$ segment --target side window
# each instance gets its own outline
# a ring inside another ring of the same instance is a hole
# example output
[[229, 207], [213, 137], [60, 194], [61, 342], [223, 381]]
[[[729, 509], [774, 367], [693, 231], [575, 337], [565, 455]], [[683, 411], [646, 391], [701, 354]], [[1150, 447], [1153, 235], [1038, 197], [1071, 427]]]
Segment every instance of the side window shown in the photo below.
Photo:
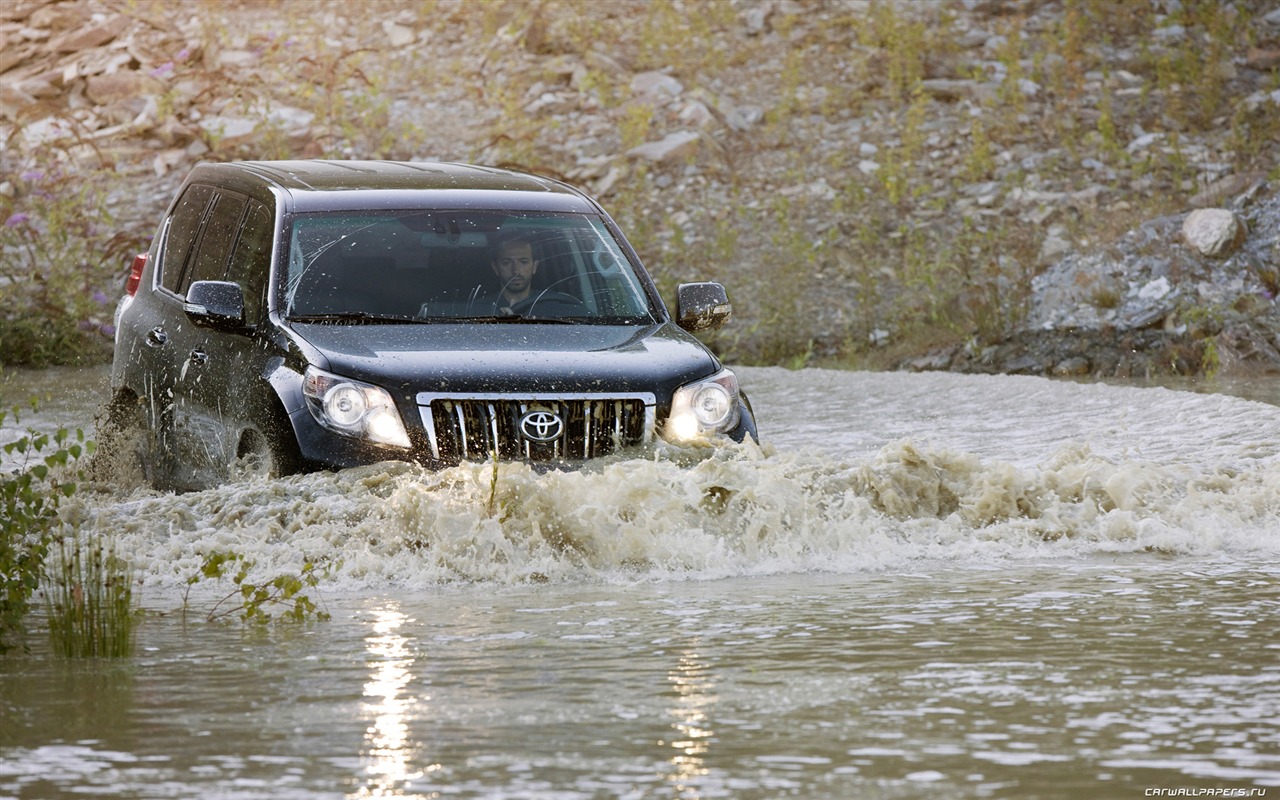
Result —
[[191, 250], [202, 218], [213, 193], [213, 189], [209, 186], [193, 185], [185, 191], [173, 215], [167, 239], [163, 249], [161, 268], [161, 285], [166, 289], [176, 294], [181, 283], [184, 265]]
[[181, 294], [185, 294], [191, 283], [203, 280], [222, 280], [225, 276], [232, 243], [235, 239], [246, 202], [244, 197], [220, 192], [206, 221], [192, 260], [181, 283]]
[[251, 200], [232, 255], [226, 279], [240, 284], [244, 295], [246, 321], [252, 324], [259, 320], [269, 275], [274, 226], [274, 220], [270, 211], [260, 203]]

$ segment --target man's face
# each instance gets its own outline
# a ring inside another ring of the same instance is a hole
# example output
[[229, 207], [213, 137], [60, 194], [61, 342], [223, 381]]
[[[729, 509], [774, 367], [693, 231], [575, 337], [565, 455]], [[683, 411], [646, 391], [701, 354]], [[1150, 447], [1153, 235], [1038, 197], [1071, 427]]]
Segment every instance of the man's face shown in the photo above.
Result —
[[501, 282], [503, 291], [507, 296], [519, 296], [527, 293], [530, 287], [532, 276], [536, 273], [537, 263], [533, 258], [531, 245], [526, 242], [509, 242], [500, 247], [492, 263], [492, 267]]

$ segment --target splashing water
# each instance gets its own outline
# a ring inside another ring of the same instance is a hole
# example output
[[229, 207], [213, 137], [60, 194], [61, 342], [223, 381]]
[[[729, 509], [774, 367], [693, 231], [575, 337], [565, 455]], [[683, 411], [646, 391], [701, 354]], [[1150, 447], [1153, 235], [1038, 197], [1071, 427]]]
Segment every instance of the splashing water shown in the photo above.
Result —
[[600, 463], [582, 471], [540, 473], [520, 464], [467, 464], [437, 472], [394, 462], [330, 473], [236, 483], [179, 497], [142, 490], [87, 495], [70, 510], [68, 526], [112, 532], [141, 573], [156, 586], [184, 582], [213, 549], [245, 553], [266, 570], [294, 566], [304, 558], [335, 563], [339, 586], [392, 585], [414, 588], [464, 581], [497, 583], [661, 580], [804, 572], [852, 572], [893, 568], [921, 559], [979, 563], [1140, 552], [1248, 557], [1280, 554], [1280, 408], [1224, 396], [1068, 383], [1005, 376], [911, 375], [744, 369], [765, 434], [765, 444], [693, 451], [662, 447], [648, 457]]

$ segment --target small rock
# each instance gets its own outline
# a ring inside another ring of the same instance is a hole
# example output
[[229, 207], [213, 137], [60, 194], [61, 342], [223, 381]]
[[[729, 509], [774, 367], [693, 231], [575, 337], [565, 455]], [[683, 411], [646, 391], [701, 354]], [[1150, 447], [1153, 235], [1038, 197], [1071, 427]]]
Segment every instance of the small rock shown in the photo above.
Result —
[[407, 46], [415, 41], [417, 37], [415, 32], [411, 28], [398, 24], [391, 20], [386, 20], [382, 22], [382, 28], [387, 37], [387, 44], [395, 48]]
[[97, 104], [106, 105], [123, 102], [159, 92], [161, 85], [160, 81], [147, 74], [136, 71], [121, 71], [111, 74], [95, 75], [88, 77], [85, 93], [88, 98]]
[[162, 177], [175, 167], [183, 163], [188, 158], [184, 149], [170, 149], [158, 153], [153, 160], [152, 166], [154, 174], [158, 177]]
[[1225, 209], [1199, 209], [1190, 213], [1184, 222], [1182, 228], [1182, 235], [1189, 245], [1205, 256], [1216, 257], [1227, 255], [1243, 244], [1247, 234], [1245, 226], [1234, 213]]
[[223, 146], [232, 146], [251, 142], [254, 138], [254, 133], [259, 121], [254, 119], [225, 116], [211, 116], [200, 119], [198, 124], [201, 129], [211, 138]]
[[756, 36], [766, 32], [767, 19], [773, 8], [768, 5], [759, 4], [751, 7], [743, 14], [743, 21], [749, 36]]
[[1241, 174], [1230, 174], [1211, 183], [1189, 200], [1190, 205], [1199, 208], [1204, 208], [1217, 205], [1247, 192], [1251, 189], [1260, 185], [1265, 177], [1264, 173], [1243, 173]]
[[32, 149], [48, 145], [70, 137], [72, 133], [71, 126], [65, 120], [55, 117], [48, 117], [22, 127], [21, 133], [25, 146]]
[[696, 152], [701, 135], [695, 132], [686, 131], [671, 133], [659, 141], [642, 144], [628, 151], [627, 155], [634, 158], [642, 158], [657, 163], [665, 163], [681, 160], [692, 155]]
[[1005, 364], [1004, 371], [1015, 374], [1035, 374], [1042, 371], [1043, 367], [1039, 359], [1034, 356], [1028, 354], [1010, 358]]
[[684, 105], [678, 116], [681, 122], [694, 128], [705, 129], [713, 127], [716, 123], [716, 117], [703, 102], [695, 100]]
[[1161, 133], [1148, 133], [1140, 136], [1131, 141], [1126, 147], [1126, 151], [1131, 154], [1150, 148], [1151, 146], [1165, 138], [1165, 134]]
[[1249, 48], [1246, 57], [1246, 63], [1250, 68], [1262, 71], [1270, 71], [1280, 67], [1280, 49], [1274, 48]]
[[1076, 356], [1064, 360], [1055, 365], [1051, 371], [1053, 375], [1061, 377], [1084, 375], [1088, 374], [1090, 370], [1090, 362], [1084, 357]]
[[633, 96], [640, 100], [658, 104], [664, 104], [681, 95], [685, 89], [677, 79], [663, 73], [650, 71], [637, 74], [632, 79], [630, 85]]
[[604, 196], [608, 194], [621, 178], [625, 175], [624, 170], [617, 166], [612, 166], [605, 176], [596, 183], [594, 188], [596, 196]]
[[1172, 288], [1167, 278], [1162, 276], [1157, 279], [1146, 284], [1138, 292], [1138, 297], [1145, 300], [1158, 300], [1168, 295]]
[[948, 351], [936, 351], [924, 356], [914, 359], [909, 362], [910, 369], [917, 372], [946, 370], [950, 365], [952, 358], [952, 354]]
[[929, 79], [921, 81], [920, 85], [923, 91], [932, 98], [944, 102], [954, 102], [965, 99], [979, 101], [995, 98], [996, 92], [991, 85], [973, 80], [961, 79]]
[[719, 107], [726, 122], [734, 131], [743, 132], [762, 122], [764, 116], [764, 110], [756, 106], [736, 106], [725, 104]]
[[260, 60], [260, 55], [254, 51], [235, 49], [220, 51], [217, 56], [217, 64], [220, 69], [248, 68], [257, 65]]
[[105, 45], [113, 41], [129, 25], [130, 17], [123, 15], [110, 18], [107, 22], [89, 25], [52, 39], [49, 44], [50, 49], [57, 52], [80, 52]]
[[1169, 310], [1161, 306], [1137, 309], [1134, 313], [1126, 314], [1122, 322], [1124, 327], [1139, 330], [1153, 326], [1165, 319]]
[[1072, 251], [1072, 245], [1070, 241], [1051, 232], [1042, 242], [1038, 258], [1041, 263], [1051, 263], [1056, 261]]

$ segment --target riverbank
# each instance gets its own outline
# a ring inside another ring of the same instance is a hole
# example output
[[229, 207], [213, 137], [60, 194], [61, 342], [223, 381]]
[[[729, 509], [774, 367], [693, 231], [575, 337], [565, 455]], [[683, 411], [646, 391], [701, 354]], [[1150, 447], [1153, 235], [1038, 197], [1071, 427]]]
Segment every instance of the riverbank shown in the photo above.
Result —
[[[716, 278], [729, 286], [737, 320], [711, 343], [733, 362], [1107, 376], [1270, 372], [1280, 369], [1277, 313], [1280, 15], [1264, 2], [970, 2], [903, 4], [848, 0], [687, 3], [436, 2], [431, 13], [399, 0], [340, 2], [139, 3], [123, 10], [102, 0], [19, 0], [0, 9], [1, 140], [0, 226], [0, 351], [6, 364], [100, 358], [110, 340], [110, 310], [132, 253], [144, 248], [177, 184], [197, 160], [315, 157], [460, 160], [514, 166], [565, 179], [595, 194], [626, 230], [667, 297], [682, 280]], [[1242, 232], [1226, 251], [1205, 255], [1181, 233], [1192, 209], [1230, 213]]]

